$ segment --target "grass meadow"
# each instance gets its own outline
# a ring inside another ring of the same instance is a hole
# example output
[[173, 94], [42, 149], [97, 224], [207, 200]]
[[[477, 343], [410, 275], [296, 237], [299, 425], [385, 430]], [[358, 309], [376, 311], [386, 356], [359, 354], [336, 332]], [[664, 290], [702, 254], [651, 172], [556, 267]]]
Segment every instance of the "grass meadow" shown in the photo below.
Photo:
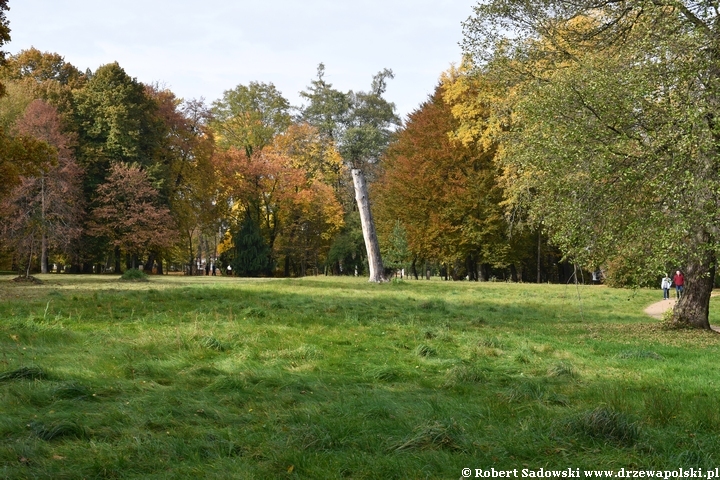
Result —
[[[662, 298], [660, 290], [623, 290], [592, 286], [451, 282], [414, 280], [375, 285], [356, 278], [321, 277], [255, 280], [220, 277], [151, 277], [147, 283], [125, 283], [112, 276], [45, 275], [43, 285], [26, 286], [0, 278], [0, 478], [173, 478], [326, 479], [460, 478], [462, 468], [522, 469], [714, 468], [720, 464], [719, 334], [666, 329], [643, 313], [643, 307]], [[713, 299], [711, 323], [720, 323], [718, 300]]]

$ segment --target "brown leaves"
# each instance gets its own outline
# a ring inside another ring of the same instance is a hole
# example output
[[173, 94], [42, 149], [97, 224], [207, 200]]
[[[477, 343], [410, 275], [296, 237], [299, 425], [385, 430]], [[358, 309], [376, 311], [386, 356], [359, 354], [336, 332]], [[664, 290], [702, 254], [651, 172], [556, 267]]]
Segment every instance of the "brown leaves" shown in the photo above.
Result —
[[90, 223], [90, 234], [107, 238], [115, 246], [128, 253], [139, 254], [154, 248], [165, 248], [171, 246], [176, 235], [172, 228], [172, 220], [168, 209], [158, 205], [158, 193], [151, 185], [145, 172], [135, 165], [129, 165], [122, 163], [115, 163], [111, 167], [107, 181], [98, 187], [96, 205]]

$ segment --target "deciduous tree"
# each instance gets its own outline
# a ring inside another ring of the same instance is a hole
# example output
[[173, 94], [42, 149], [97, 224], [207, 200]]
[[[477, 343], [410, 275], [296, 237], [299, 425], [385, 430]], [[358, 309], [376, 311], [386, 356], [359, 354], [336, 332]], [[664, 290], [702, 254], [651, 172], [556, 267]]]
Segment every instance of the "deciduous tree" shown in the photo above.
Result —
[[120, 162], [133, 163], [146, 167], [152, 163], [162, 130], [157, 129], [155, 112], [158, 106], [145, 94], [145, 86], [130, 76], [115, 62], [100, 67], [94, 72], [84, 88], [74, 91], [74, 122], [78, 132], [79, 154], [78, 161], [86, 172], [85, 192], [91, 199], [98, 185], [105, 181], [112, 164]]
[[429, 99], [410, 115], [405, 125], [398, 133], [396, 141], [390, 146], [383, 161], [383, 174], [375, 189], [379, 201], [384, 237], [390, 238], [398, 220], [406, 228], [409, 247], [416, 258], [437, 260], [451, 264], [459, 262], [467, 265], [469, 278], [476, 279], [478, 264], [485, 263], [503, 267], [507, 264], [508, 245], [507, 230], [501, 206], [502, 192], [497, 183], [498, 170], [494, 160], [496, 148], [492, 143], [485, 148], [477, 142], [464, 143], [453, 136], [459, 124], [451, 112], [453, 105], [444, 99], [446, 88], [457, 79], [448, 76]]
[[[16, 129], [22, 134], [29, 135], [50, 145], [56, 152], [56, 162], [46, 164], [40, 171], [38, 176], [24, 178], [22, 186], [16, 191], [15, 200], [17, 204], [24, 204], [26, 208], [35, 209], [34, 213], [27, 212], [21, 215], [27, 218], [38, 218], [37, 231], [40, 237], [40, 264], [42, 273], [48, 273], [48, 253], [50, 249], [67, 254], [74, 241], [81, 235], [81, 219], [84, 213], [84, 203], [81, 188], [83, 170], [76, 163], [71, 149], [75, 140], [63, 131], [61, 119], [56, 109], [50, 105], [40, 100], [36, 100], [28, 106], [22, 118], [17, 122]], [[22, 201], [18, 196], [26, 197]]]
[[720, 28], [717, 2], [660, 0], [590, 1], [543, 0], [531, 3], [512, 0], [492, 0], [476, 7], [476, 16], [466, 24], [466, 49], [479, 65], [518, 87], [512, 130], [503, 141], [506, 170], [513, 181], [514, 198], [528, 205], [537, 218], [542, 218], [553, 240], [572, 258], [584, 263], [604, 261], [626, 251], [644, 247], [643, 255], [634, 255], [640, 269], [655, 269], [667, 262], [682, 264], [687, 275], [686, 293], [673, 312], [676, 322], [709, 329], [708, 312], [718, 246], [720, 131], [717, 126], [717, 107], [720, 96]]
[[[215, 161], [215, 145], [213, 136], [207, 124], [210, 114], [203, 102], [197, 100], [182, 102], [171, 91], [150, 85], [146, 90], [147, 95], [159, 105], [156, 113], [161, 127], [165, 133], [161, 138], [152, 167], [158, 184], [161, 198], [169, 208], [177, 226], [185, 252], [184, 257], [188, 263], [191, 275], [195, 264], [196, 248], [202, 234], [210, 232], [214, 235], [217, 230], [222, 203], [217, 201], [218, 182]], [[152, 252], [145, 267], [151, 268], [154, 259], [159, 256], [160, 252]]]
[[99, 186], [94, 207], [91, 214], [90, 231], [92, 235], [105, 238], [113, 246], [132, 257], [132, 267], [135, 268], [137, 257], [151, 250], [167, 248], [173, 244], [175, 237], [172, 218], [168, 209], [158, 205], [158, 192], [150, 183], [146, 173], [138, 165], [129, 165], [119, 162], [111, 165], [107, 181]]
[[214, 118], [211, 125], [216, 135], [218, 144], [225, 149], [232, 147], [244, 151], [248, 158], [272, 142], [275, 136], [285, 131], [291, 123], [290, 104], [272, 83], [250, 82], [249, 86], [239, 85], [234, 89], [223, 92], [223, 98], [214, 102], [212, 110]]
[[384, 282], [383, 265], [371, 210], [366, 178], [364, 170], [376, 164], [387, 145], [395, 126], [399, 124], [399, 120], [394, 111], [394, 105], [383, 98], [387, 85], [387, 80], [393, 78], [392, 70], [385, 69], [374, 76], [370, 90], [366, 92], [339, 92], [324, 80], [324, 67], [321, 63], [318, 69], [318, 77], [307, 91], [300, 94], [310, 102], [305, 107], [303, 117], [306, 121], [313, 123], [325, 135], [329, 136], [336, 145], [352, 176], [357, 207], [360, 214], [362, 230], [368, 257], [370, 282]]

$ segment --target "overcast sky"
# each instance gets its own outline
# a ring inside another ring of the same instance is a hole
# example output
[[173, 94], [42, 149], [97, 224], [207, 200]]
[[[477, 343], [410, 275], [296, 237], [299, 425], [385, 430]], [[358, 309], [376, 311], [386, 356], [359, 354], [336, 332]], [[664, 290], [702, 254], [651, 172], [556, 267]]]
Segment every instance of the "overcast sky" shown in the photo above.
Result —
[[261, 0], [251, 1], [207, 0], [203, 2], [184, 0], [10, 0], [7, 16], [10, 22], [12, 41], [4, 48], [13, 54], [33, 46], [42, 51], [56, 52], [83, 71], [116, 61], [132, 76], [145, 83], [158, 82], [185, 99], [204, 97], [208, 103], [222, 96], [223, 91], [254, 81], [271, 82], [295, 105], [300, 105], [298, 92], [308, 86], [320, 61], [326, 65], [326, 80], [341, 90], [363, 90], [368, 89], [373, 75], [384, 68], [391, 68], [397, 77], [389, 83], [386, 97], [395, 103], [402, 117], [416, 108], [433, 90], [441, 73], [460, 60], [461, 23], [472, 13], [473, 0]]

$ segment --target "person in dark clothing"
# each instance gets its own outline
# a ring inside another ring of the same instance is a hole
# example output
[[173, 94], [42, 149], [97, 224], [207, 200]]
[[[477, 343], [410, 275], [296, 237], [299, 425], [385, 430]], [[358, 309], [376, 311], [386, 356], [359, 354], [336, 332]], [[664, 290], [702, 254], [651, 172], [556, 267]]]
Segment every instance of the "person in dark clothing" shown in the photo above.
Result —
[[680, 270], [677, 270], [673, 278], [673, 282], [675, 286], [676, 292], [676, 299], [680, 299], [682, 296], [684, 288], [684, 277]]
[[210, 272], [210, 265], [206, 263], [205, 268], [205, 275], [208, 276], [209, 276]]

